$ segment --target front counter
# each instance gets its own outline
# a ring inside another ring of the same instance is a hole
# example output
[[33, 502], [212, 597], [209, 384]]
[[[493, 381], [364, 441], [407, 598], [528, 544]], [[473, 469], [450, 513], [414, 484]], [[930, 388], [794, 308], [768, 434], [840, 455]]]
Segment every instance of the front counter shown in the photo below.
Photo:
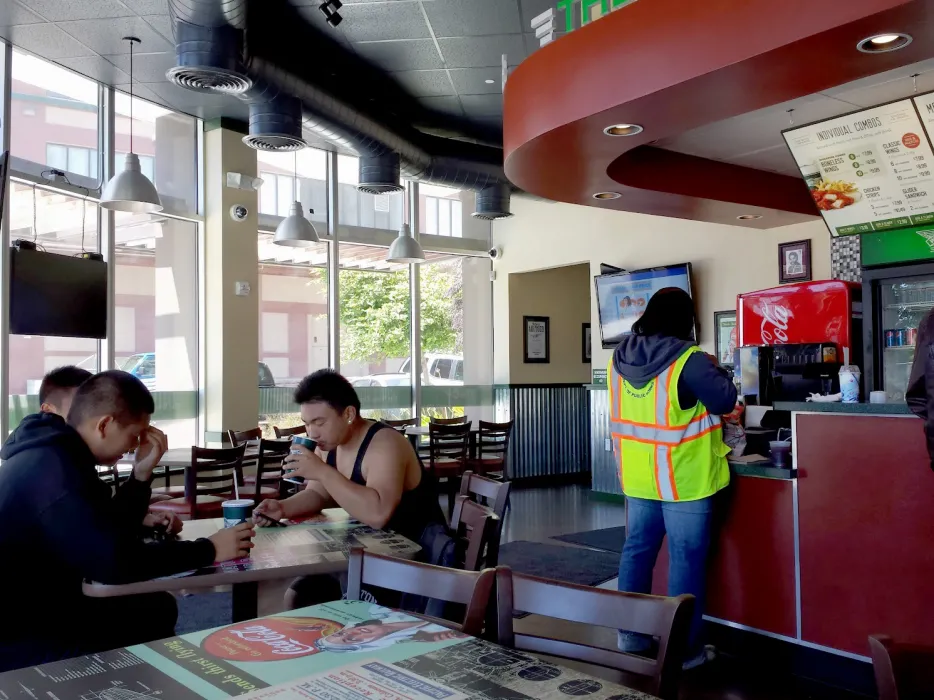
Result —
[[[713, 621], [868, 660], [867, 635], [884, 632], [898, 640], [934, 645], [934, 609], [928, 596], [934, 577], [934, 479], [921, 422], [902, 405], [776, 403], [775, 409], [792, 412], [793, 471], [733, 468], [731, 488], [723, 494], [722, 523], [710, 565], [707, 616]], [[654, 593], [666, 593], [667, 553], [664, 547], [655, 574]], [[606, 391], [591, 391], [591, 402], [607, 398]], [[597, 474], [597, 458], [593, 461], [595, 486], [608, 478]]]

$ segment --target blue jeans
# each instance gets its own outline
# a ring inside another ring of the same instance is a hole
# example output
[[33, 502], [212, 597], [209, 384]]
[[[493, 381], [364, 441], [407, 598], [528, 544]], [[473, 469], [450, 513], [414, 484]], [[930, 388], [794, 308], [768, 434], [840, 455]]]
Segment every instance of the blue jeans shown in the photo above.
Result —
[[620, 561], [618, 590], [639, 593], [651, 593], [652, 574], [663, 539], [667, 533], [669, 557], [668, 596], [691, 594], [695, 596], [695, 605], [690, 630], [688, 658], [700, 650], [700, 635], [706, 587], [706, 568], [712, 533], [714, 496], [694, 501], [668, 502], [627, 497], [628, 510], [626, 539]]

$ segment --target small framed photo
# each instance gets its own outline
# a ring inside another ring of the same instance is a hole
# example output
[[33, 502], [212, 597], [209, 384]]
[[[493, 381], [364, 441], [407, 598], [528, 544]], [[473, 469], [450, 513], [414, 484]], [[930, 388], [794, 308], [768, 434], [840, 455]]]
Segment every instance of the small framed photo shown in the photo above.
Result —
[[715, 321], [715, 350], [719, 364], [724, 367], [733, 368], [737, 337], [736, 326], [736, 311], [720, 311], [714, 313]]
[[586, 364], [592, 363], [592, 358], [591, 323], [584, 323], [582, 326], [582, 362]]
[[523, 339], [524, 363], [550, 363], [550, 345], [549, 330], [550, 321], [549, 317], [531, 316], [523, 316]]
[[779, 244], [779, 283], [783, 284], [795, 282], [808, 281], [812, 280], [811, 261], [811, 240], [806, 240]]

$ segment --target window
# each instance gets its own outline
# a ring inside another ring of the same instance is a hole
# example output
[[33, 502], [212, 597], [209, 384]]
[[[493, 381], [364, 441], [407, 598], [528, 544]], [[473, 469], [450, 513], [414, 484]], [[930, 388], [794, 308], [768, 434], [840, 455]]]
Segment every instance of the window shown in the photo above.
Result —
[[[257, 152], [259, 177], [264, 181], [259, 192], [259, 213], [284, 217], [289, 215], [290, 209], [297, 195], [306, 217], [316, 223], [325, 223], [327, 219], [327, 153], [317, 149], [307, 148], [295, 153]], [[294, 175], [296, 168], [299, 176], [296, 193], [296, 183]], [[313, 209], [315, 213], [309, 213], [308, 209]]]
[[444, 197], [428, 195], [421, 196], [421, 232], [428, 234], [462, 238], [463, 219], [463, 208], [460, 198], [462, 191], [424, 183], [420, 185], [420, 195], [424, 192], [439, 192], [447, 190], [452, 194]]
[[96, 83], [84, 77], [36, 57], [14, 50], [12, 62], [12, 84], [11, 155], [24, 159], [93, 178], [97, 177], [100, 154], [98, 143], [98, 87]]

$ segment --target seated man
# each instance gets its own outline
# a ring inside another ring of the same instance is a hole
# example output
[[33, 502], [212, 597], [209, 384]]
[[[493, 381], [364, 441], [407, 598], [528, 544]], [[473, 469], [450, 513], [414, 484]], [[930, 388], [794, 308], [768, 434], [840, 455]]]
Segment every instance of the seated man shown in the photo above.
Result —
[[[141, 381], [122, 371], [106, 371], [87, 379], [75, 393], [67, 421], [46, 412], [26, 417], [0, 449], [0, 558], [4, 569], [0, 581], [0, 601], [4, 601], [4, 624], [0, 626], [0, 672], [173, 635], [177, 609], [169, 593], [96, 599], [82, 596], [82, 583], [85, 578], [108, 584], [126, 583], [177, 573], [245, 555], [252, 546], [252, 525], [245, 524], [218, 532], [208, 540], [145, 543], [139, 536], [139, 525], [148, 510], [151, 475], [166, 448], [166, 436], [149, 424], [154, 408], [153, 398]], [[135, 447], [136, 457], [131, 478], [114, 495], [97, 476], [95, 465], [111, 465]]]
[[45, 375], [40, 385], [39, 394], [40, 412], [55, 414], [66, 419], [75, 393], [80, 385], [92, 376], [92, 372], [70, 365], [56, 368]]
[[[255, 510], [254, 523], [265, 525], [261, 513], [275, 520], [313, 515], [328, 507], [340, 506], [354, 518], [376, 529], [388, 529], [422, 545], [426, 560], [432, 563], [450, 563], [443, 559], [449, 549], [446, 522], [439, 503], [435, 481], [425, 469], [407, 439], [389, 426], [360, 417], [360, 401], [352, 385], [342, 376], [331, 370], [320, 370], [300, 381], [294, 395], [309, 437], [318, 444], [314, 452], [298, 446], [293, 447], [302, 454], [290, 454], [285, 460], [285, 469], [307, 480], [304, 490], [284, 500], [265, 500]], [[311, 577], [317, 581], [299, 580], [289, 592], [286, 601], [293, 607], [334, 599], [334, 591], [322, 592], [324, 582], [318, 577]], [[313, 600], [304, 594], [314, 594]]]

